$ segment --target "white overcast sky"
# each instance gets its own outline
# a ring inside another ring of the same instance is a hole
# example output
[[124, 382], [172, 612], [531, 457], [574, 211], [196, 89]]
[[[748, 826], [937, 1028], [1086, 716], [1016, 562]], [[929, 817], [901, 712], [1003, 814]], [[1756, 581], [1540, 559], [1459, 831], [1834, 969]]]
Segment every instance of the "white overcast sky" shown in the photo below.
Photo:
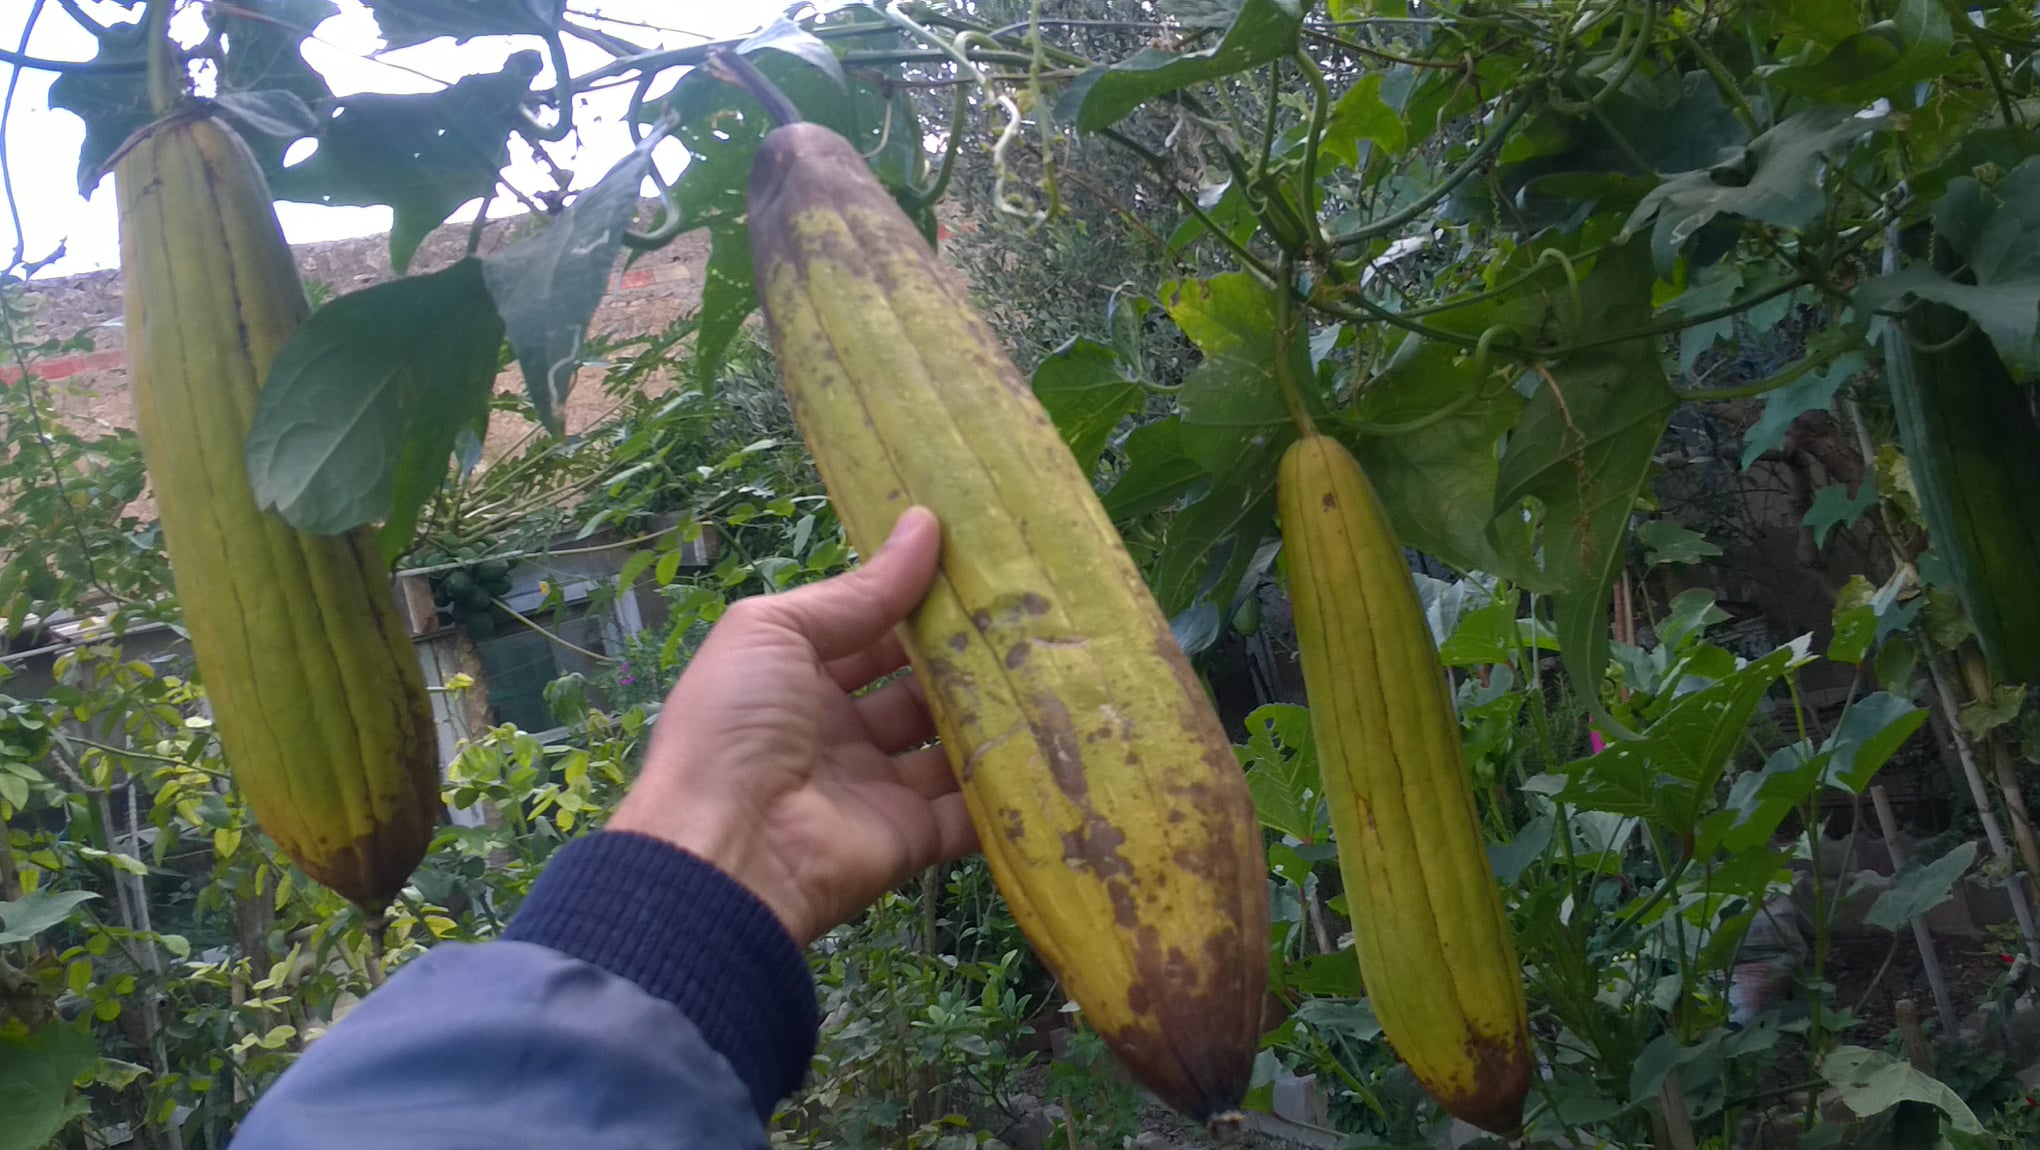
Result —
[[[76, 192], [75, 170], [83, 129], [77, 117], [47, 105], [50, 72], [23, 69], [6, 142], [28, 260], [42, 259], [64, 242], [67, 255], [37, 278], [78, 273], [118, 265], [118, 237], [110, 176], [86, 200]], [[467, 74], [497, 71], [511, 51], [543, 46], [533, 38], [495, 37], [457, 45], [447, 38], [382, 55], [372, 19], [360, 0], [335, 0], [343, 11], [322, 24], [304, 45], [304, 55], [340, 96], [362, 91], [426, 92]], [[788, 0], [569, 0], [568, 9], [582, 23], [599, 26], [645, 47], [674, 47], [742, 35], [777, 18]], [[590, 94], [576, 112], [578, 140], [552, 146], [555, 158], [576, 172], [575, 187], [588, 186], [629, 149], [629, 139], [620, 119], [628, 98], [628, 87]], [[288, 237], [293, 243], [377, 233], [389, 227], [388, 208], [338, 208], [279, 202], [278, 212]], [[93, 38], [52, 1], [36, 26], [26, 54], [43, 59], [86, 59], [94, 53]], [[553, 186], [520, 142], [514, 144], [509, 180], [528, 192]], [[0, 46], [18, 46], [32, 0], [0, 0]], [[585, 71], [609, 60], [607, 55], [571, 37], [566, 43], [574, 71]], [[108, 25], [129, 18], [119, 5], [102, 0], [84, 0], [83, 8]], [[14, 229], [6, 213], [0, 213], [0, 263], [14, 246]], [[658, 154], [663, 171], [676, 167], [677, 144]], [[500, 196], [493, 214], [520, 210], [515, 202]], [[0, 87], [15, 69], [0, 62]], [[476, 206], [470, 204], [454, 217], [471, 219]], [[535, 84], [550, 87], [550, 68]], [[618, 21], [607, 24], [591, 18], [595, 13]], [[196, 5], [181, 16], [197, 19]]]

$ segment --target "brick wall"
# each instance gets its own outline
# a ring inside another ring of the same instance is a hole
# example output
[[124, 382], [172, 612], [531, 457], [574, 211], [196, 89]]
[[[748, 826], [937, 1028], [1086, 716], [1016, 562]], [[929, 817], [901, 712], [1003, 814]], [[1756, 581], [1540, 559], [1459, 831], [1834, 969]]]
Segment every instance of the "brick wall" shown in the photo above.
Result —
[[[86, 334], [93, 347], [38, 361], [33, 370], [48, 386], [61, 418], [81, 431], [134, 425], [123, 346], [121, 280], [117, 269], [31, 283], [22, 299], [28, 310], [27, 343]], [[699, 305], [708, 245], [704, 234], [690, 232], [659, 251], [643, 255], [627, 271], [620, 268], [590, 330], [628, 337], [656, 332]], [[293, 249], [302, 275], [311, 289], [341, 295], [394, 278], [384, 234], [302, 245]], [[469, 225], [442, 226], [422, 244], [410, 270], [427, 273], [448, 266], [464, 254]], [[564, 413], [569, 434], [584, 429], [608, 408], [602, 395], [592, 386], [578, 386]], [[484, 233], [483, 252], [496, 250], [526, 230], [528, 216], [492, 222]], [[488, 445], [498, 451], [524, 430], [512, 418], [498, 415]], [[498, 390], [522, 390], [522, 375], [514, 368], [497, 379]], [[0, 365], [0, 384], [12, 384], [21, 377], [17, 365]], [[586, 385], [600, 376], [591, 370], [579, 382]]]

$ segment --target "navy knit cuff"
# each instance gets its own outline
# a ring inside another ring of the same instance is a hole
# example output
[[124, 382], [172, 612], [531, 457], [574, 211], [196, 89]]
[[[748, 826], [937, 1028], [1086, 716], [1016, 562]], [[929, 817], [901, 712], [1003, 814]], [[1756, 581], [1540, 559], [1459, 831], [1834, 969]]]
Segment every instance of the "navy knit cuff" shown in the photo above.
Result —
[[571, 842], [552, 857], [507, 930], [504, 937], [544, 946], [618, 975], [678, 1007], [747, 1084], [763, 1121], [801, 1083], [814, 1054], [819, 1022], [816, 996], [804, 956], [773, 913], [749, 891], [702, 859], [656, 839], [631, 833], [604, 831]]

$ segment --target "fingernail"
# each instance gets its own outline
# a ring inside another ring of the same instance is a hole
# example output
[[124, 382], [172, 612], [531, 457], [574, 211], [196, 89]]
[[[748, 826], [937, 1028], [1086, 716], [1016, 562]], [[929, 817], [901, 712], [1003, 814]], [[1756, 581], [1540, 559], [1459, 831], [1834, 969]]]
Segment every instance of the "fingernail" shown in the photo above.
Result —
[[898, 539], [908, 528], [910, 519], [917, 517], [916, 512], [924, 516], [932, 514], [926, 508], [916, 505], [908, 508], [897, 518], [887, 540], [888, 544]]

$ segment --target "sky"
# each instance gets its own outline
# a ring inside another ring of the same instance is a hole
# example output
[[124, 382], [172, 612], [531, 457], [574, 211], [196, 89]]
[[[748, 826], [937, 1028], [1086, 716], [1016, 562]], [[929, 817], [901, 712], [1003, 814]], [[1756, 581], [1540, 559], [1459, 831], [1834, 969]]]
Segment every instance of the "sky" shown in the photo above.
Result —
[[[63, 243], [67, 255], [38, 273], [40, 279], [112, 267], [118, 264], [118, 238], [111, 177], [105, 178], [88, 199], [78, 195], [74, 171], [84, 128], [75, 115], [48, 107], [47, 96], [53, 73], [22, 68], [5, 143], [29, 261], [43, 259]], [[457, 45], [447, 38], [380, 55], [374, 22], [360, 0], [335, 0], [343, 11], [320, 25], [302, 51], [339, 96], [362, 91], [431, 92], [463, 75], [497, 71], [511, 52], [544, 45], [531, 37], [494, 37]], [[576, 21], [598, 26], [645, 47], [673, 47], [743, 35], [779, 17], [787, 0], [567, 0]], [[631, 147], [620, 117], [628, 100], [628, 87], [592, 93], [576, 109], [577, 139], [551, 146], [555, 159], [575, 172], [575, 187], [590, 185]], [[291, 243], [373, 234], [389, 228], [388, 208], [341, 208], [278, 202], [278, 216]], [[55, 3], [48, 3], [25, 49], [31, 57], [58, 60], [90, 59], [94, 40]], [[551, 188], [554, 182], [521, 142], [514, 142], [508, 180], [528, 192]], [[0, 46], [18, 47], [32, 0], [0, 0]], [[611, 58], [599, 50], [571, 38], [566, 41], [571, 69], [584, 72]], [[81, 7], [105, 25], [133, 18], [110, 0], [82, 0]], [[199, 13], [195, 4], [180, 14], [180, 39], [193, 43], [200, 36]], [[0, 262], [14, 249], [15, 230], [6, 213], [0, 211]], [[669, 176], [684, 159], [677, 144], [668, 144], [655, 158]], [[491, 215], [521, 211], [515, 200], [500, 196]], [[0, 87], [13, 75], [14, 67], [0, 62]], [[473, 219], [473, 203], [454, 215], [455, 220]], [[550, 88], [550, 68], [534, 84]]]

